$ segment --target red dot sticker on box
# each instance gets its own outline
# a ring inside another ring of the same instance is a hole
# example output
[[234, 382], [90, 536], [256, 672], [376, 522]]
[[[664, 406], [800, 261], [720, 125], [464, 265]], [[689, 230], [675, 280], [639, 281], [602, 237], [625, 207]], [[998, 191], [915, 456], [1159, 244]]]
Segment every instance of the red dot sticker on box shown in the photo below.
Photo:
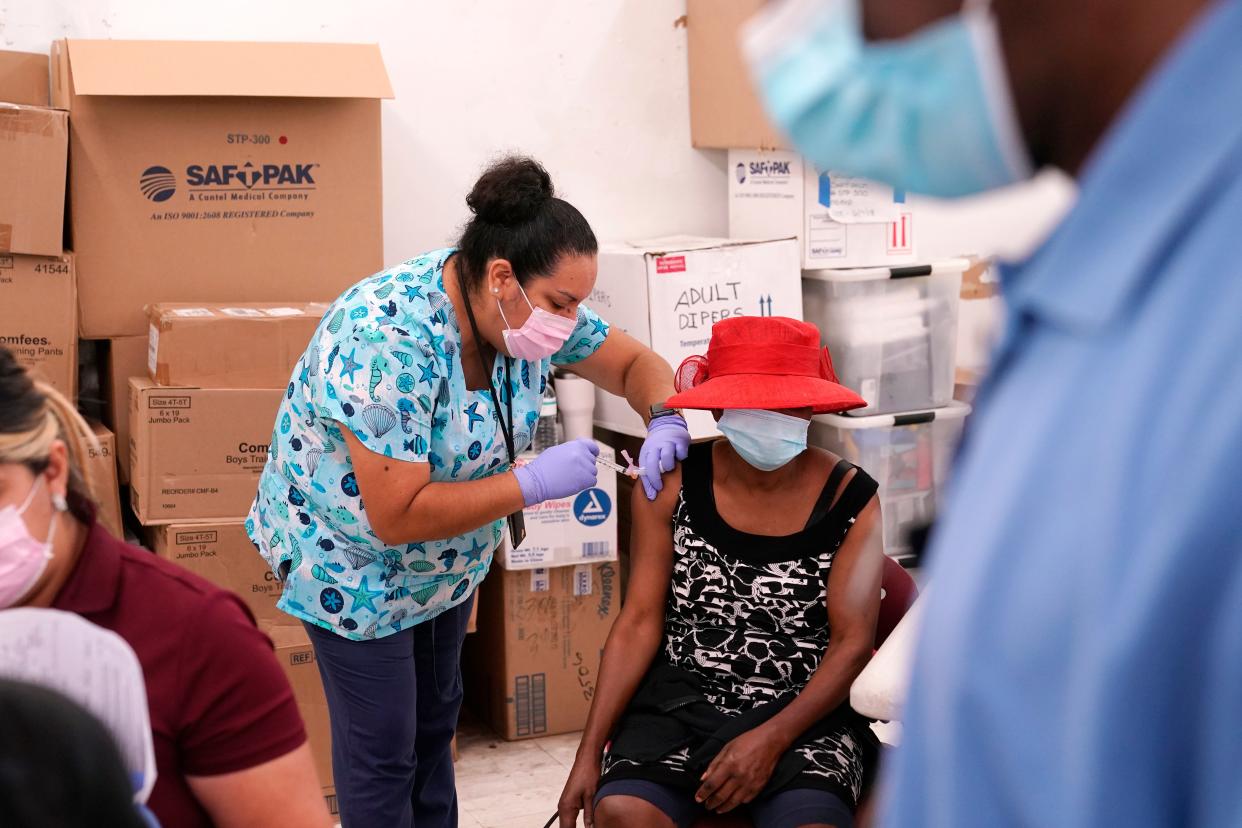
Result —
[[686, 272], [685, 255], [681, 256], [667, 256], [656, 258], [657, 274], [664, 274]]

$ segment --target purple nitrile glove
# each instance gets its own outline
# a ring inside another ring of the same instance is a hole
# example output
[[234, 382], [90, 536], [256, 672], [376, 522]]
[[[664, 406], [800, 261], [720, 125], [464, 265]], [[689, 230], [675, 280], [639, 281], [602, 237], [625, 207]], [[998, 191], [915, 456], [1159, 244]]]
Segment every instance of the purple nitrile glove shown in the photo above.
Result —
[[664, 472], [672, 471], [676, 463], [686, 459], [691, 439], [686, 421], [680, 416], [662, 416], [652, 420], [648, 428], [648, 435], [640, 450], [639, 465], [643, 470], [640, 477], [645, 493], [649, 500], [654, 500], [663, 487], [662, 476]]
[[599, 446], [592, 440], [583, 438], [547, 448], [525, 466], [515, 468], [514, 472], [527, 507], [549, 500], [564, 498], [596, 485], [598, 473], [595, 461], [599, 454]]

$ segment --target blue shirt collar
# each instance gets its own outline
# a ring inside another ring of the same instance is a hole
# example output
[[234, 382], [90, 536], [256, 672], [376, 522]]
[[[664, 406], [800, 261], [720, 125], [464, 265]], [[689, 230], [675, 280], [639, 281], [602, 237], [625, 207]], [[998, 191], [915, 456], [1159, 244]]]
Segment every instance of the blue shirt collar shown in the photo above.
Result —
[[1211, 202], [1220, 177], [1235, 175], [1242, 157], [1242, 121], [1238, 107], [1242, 93], [1242, 2], [1223, 0], [1207, 10], [1151, 74], [1104, 137], [1081, 177], [1078, 201], [1054, 234], [1025, 264], [1001, 270], [1008, 301], [1014, 312], [1031, 314], [1059, 326], [1085, 333], [1100, 329], [1135, 306], [1153, 266], [1197, 218], [1198, 212]]

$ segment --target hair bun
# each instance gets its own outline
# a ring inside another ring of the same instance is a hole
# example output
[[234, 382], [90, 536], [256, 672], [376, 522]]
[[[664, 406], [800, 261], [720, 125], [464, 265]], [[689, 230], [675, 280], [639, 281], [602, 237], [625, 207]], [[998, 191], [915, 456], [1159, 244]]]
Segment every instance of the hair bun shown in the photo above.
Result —
[[490, 165], [477, 181], [466, 199], [468, 205], [477, 217], [487, 223], [509, 226], [520, 224], [530, 220], [554, 197], [554, 190], [550, 175], [540, 164], [531, 158], [522, 156], [508, 156]]

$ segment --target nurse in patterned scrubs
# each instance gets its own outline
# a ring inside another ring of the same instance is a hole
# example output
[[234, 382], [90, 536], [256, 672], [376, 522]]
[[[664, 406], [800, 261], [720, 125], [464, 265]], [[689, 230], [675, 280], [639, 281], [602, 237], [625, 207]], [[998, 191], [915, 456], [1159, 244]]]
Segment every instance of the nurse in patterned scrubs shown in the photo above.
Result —
[[643, 450], [644, 486], [654, 497], [662, 475], [685, 457], [690, 438], [683, 419], [657, 405], [674, 391], [668, 363], [620, 331], [614, 331], [583, 304], [595, 283], [597, 240], [581, 212], [555, 196], [548, 173], [530, 158], [500, 160], [483, 174], [466, 200], [474, 214], [456, 247], [428, 252], [349, 287], [329, 309], [295, 369], [277, 416], [270, 453], [247, 524], [248, 533], [284, 587], [279, 607], [305, 624], [314, 645], [330, 709], [335, 783], [343, 828], [437, 828], [458, 824], [450, 743], [462, 696], [458, 661], [473, 595], [500, 544], [507, 517], [544, 500], [565, 497], [596, 484], [596, 444], [583, 440], [556, 446], [514, 471], [512, 457], [528, 447], [552, 365], [565, 365], [612, 393], [623, 395], [651, 423]]

